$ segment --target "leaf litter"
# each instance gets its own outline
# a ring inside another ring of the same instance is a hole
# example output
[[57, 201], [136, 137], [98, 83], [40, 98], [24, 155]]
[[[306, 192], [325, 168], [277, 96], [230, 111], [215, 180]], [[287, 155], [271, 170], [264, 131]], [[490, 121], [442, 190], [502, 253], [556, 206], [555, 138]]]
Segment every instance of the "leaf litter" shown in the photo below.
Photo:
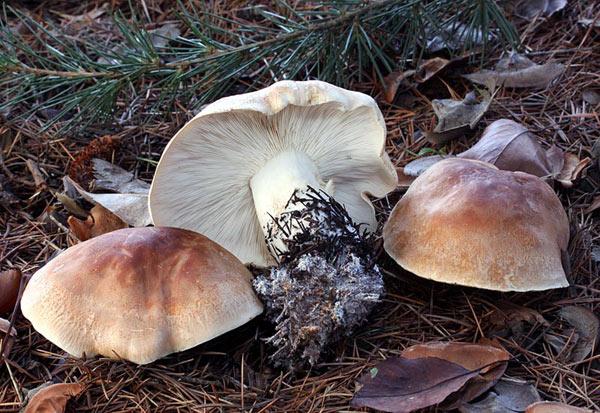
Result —
[[402, 352], [401, 357], [389, 359], [381, 362], [359, 379], [360, 388], [356, 393], [350, 404], [355, 407], [369, 407], [390, 412], [407, 412], [438, 404], [445, 409], [453, 409], [479, 396], [495, 384], [505, 371], [510, 356], [505, 350], [489, 345], [452, 342], [451, 343], [434, 342], [412, 346]]
[[532, 404], [542, 400], [536, 388], [532, 385], [524, 381], [516, 379], [509, 380], [507, 379], [501, 379], [488, 393], [483, 400], [470, 404], [466, 403], [459, 407], [459, 413], [492, 413], [503, 412], [507, 413], [514, 412], [523, 412]]
[[541, 65], [536, 64], [526, 57], [518, 54], [514, 54], [500, 60], [494, 70], [482, 70], [478, 72], [464, 75], [463, 76], [474, 83], [485, 84], [491, 81], [495, 81], [497, 85], [501, 86], [517, 88], [544, 88], [564, 72], [565, 68], [563, 64], [551, 61]]
[[68, 402], [72, 397], [75, 397], [82, 393], [85, 387], [77, 383], [57, 383], [47, 382], [36, 388], [28, 391], [27, 396], [28, 401], [22, 413], [40, 413], [44, 412], [51, 413], [64, 413]]

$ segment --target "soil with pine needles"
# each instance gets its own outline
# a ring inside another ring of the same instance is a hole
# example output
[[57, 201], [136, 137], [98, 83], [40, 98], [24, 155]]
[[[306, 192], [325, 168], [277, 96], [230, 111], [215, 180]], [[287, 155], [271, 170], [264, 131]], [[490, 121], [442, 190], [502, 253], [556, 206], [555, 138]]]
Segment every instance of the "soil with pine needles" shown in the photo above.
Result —
[[[68, 410], [103, 412], [146, 411], [178, 411], [321, 412], [348, 411], [358, 377], [381, 359], [397, 356], [409, 345], [432, 341], [480, 342], [484, 338], [495, 339], [513, 355], [505, 375], [526, 380], [537, 388], [542, 398], [600, 410], [600, 356], [596, 351], [583, 361], [575, 363], [546, 343], [542, 336], [550, 329], [561, 330], [557, 310], [566, 305], [578, 305], [598, 314], [600, 307], [599, 263], [591, 251], [600, 246], [600, 210], [586, 214], [585, 210], [599, 194], [600, 171], [597, 157], [585, 176], [570, 189], [554, 185], [570, 220], [571, 288], [531, 293], [500, 293], [429, 282], [404, 271], [387, 257], [379, 242], [379, 263], [384, 270], [387, 295], [363, 325], [347, 339], [332, 345], [322, 364], [295, 375], [272, 367], [267, 357], [272, 350], [261, 340], [272, 333], [270, 326], [260, 318], [208, 343], [143, 366], [102, 358], [87, 360], [73, 359], [39, 335], [17, 309], [13, 317], [18, 336], [10, 355], [0, 363], [0, 412], [16, 412], [22, 408], [26, 391], [48, 382], [82, 382], [86, 391], [69, 403]], [[5, 118], [0, 124], [0, 174], [16, 198], [0, 209], [0, 269], [18, 268], [30, 276], [58, 251], [74, 243], [64, 222], [68, 215], [55, 197], [73, 160], [92, 139], [105, 135], [119, 135], [123, 147], [114, 153], [112, 161], [150, 183], [156, 165], [145, 160], [157, 160], [169, 139], [193, 114], [182, 109], [166, 122], [144, 123], [142, 110], [123, 127], [92, 125], [83, 132], [56, 134], [59, 125], [41, 133], [47, 114], [41, 113], [17, 123]], [[570, 0], [564, 9], [550, 17], [525, 21], [512, 16], [529, 56], [539, 64], [554, 59], [568, 66], [560, 78], [544, 89], [500, 89], [490, 109], [474, 132], [442, 147], [447, 153], [459, 153], [474, 144], [485, 126], [500, 118], [512, 119], [536, 131], [545, 148], [553, 144], [582, 158], [592, 157], [593, 146], [600, 136], [600, 109], [584, 101], [582, 92], [600, 85], [600, 29], [576, 23], [581, 18], [598, 19], [600, 8], [594, 1]], [[352, 87], [377, 98], [388, 126], [388, 153], [398, 167], [415, 158], [406, 150], [416, 153], [430, 146], [423, 137], [423, 131], [434, 129], [434, 117], [429, 101], [436, 98], [461, 97], [474, 87], [459, 74], [478, 70], [465, 60], [428, 83], [399, 90], [394, 104], [385, 103], [376, 81], [355, 82]], [[92, 1], [85, 7], [71, 2], [48, 2], [19, 4], [33, 19], [48, 18], [64, 23], [60, 13], [76, 16], [103, 3]], [[500, 320], [511, 305], [525, 306], [543, 316], [551, 327], [535, 322], [521, 322], [512, 328]], [[404, 191], [400, 189], [375, 202], [380, 223], [384, 221]], [[149, 17], [158, 22], [168, 20], [169, 1], [144, 1]], [[215, 12], [234, 17], [233, 11], [243, 2], [211, 2]], [[78, 29], [80, 36], [106, 36], [106, 26], [88, 24]], [[498, 47], [485, 60], [484, 67], [491, 68], [503, 53]], [[34, 179], [32, 163], [38, 167], [44, 182]], [[121, 7], [115, 0], [108, 7]], [[566, 342], [570, 333], [565, 328]]]

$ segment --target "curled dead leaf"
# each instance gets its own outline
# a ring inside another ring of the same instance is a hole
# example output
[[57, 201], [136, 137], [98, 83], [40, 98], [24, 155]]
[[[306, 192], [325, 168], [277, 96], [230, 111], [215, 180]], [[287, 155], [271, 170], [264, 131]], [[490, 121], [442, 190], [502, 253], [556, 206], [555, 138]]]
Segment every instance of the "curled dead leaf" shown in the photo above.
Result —
[[557, 402], [541, 401], [543, 402], [538, 402], [531, 405], [527, 408], [526, 413], [593, 413], [593, 411], [591, 410], [570, 406], [566, 404]]
[[567, 0], [528, 0], [524, 1], [521, 1], [516, 11], [518, 15], [527, 19], [531, 19], [537, 15], [549, 16], [558, 11], [563, 9], [567, 3]]
[[29, 392], [29, 400], [24, 410], [24, 413], [61, 413], [65, 411], [66, 405], [70, 398], [78, 396], [84, 390], [84, 386], [77, 383], [67, 383], [49, 384], [47, 383]]
[[592, 202], [584, 211], [585, 214], [589, 214], [598, 209], [599, 207], [600, 209], [600, 196], [598, 197], [596, 197]]
[[416, 176], [412, 176], [405, 173], [405, 168], [401, 167], [397, 167], [396, 170], [398, 178], [398, 188], [408, 188], [416, 178]]
[[3, 348], [2, 356], [8, 357], [13, 345], [17, 335], [17, 332], [15, 328], [11, 326], [9, 321], [2, 318], [0, 318], [0, 349]]
[[542, 65], [538, 65], [522, 55], [514, 54], [499, 61], [494, 70], [482, 70], [479, 72], [468, 74], [463, 76], [474, 83], [485, 84], [492, 80], [497, 84], [502, 86], [518, 88], [532, 87], [537, 88], [544, 88], [564, 71], [564, 65], [554, 62], [548, 62]]
[[383, 83], [381, 87], [386, 102], [391, 103], [393, 102], [397, 93], [398, 89], [404, 82], [407, 87], [409, 84], [407, 81], [408, 78], [413, 76], [417, 72], [414, 70], [409, 70], [404, 72], [400, 71], [392, 72], [383, 79]]
[[470, 371], [478, 371], [477, 375], [473, 376], [459, 391], [446, 398], [442, 404], [443, 408], [450, 409], [456, 408], [462, 404], [470, 401], [482, 394], [496, 384], [506, 369], [508, 363], [502, 362], [510, 360], [510, 354], [504, 350], [496, 346], [466, 343], [456, 343], [432, 342], [410, 347], [404, 350], [401, 355], [406, 358], [415, 359], [426, 357], [437, 357], [457, 364]]
[[[469, 130], [474, 129], [481, 118], [488, 109], [492, 101], [493, 97], [492, 92], [482, 91], [483, 100], [479, 103], [475, 103], [475, 92], [469, 92], [462, 101], [457, 101], [450, 99], [432, 100], [432, 107], [438, 118], [438, 122], [432, 132], [427, 132], [425, 136], [429, 142], [436, 144], [443, 144], [463, 134]], [[490, 90], [493, 91], [494, 86], [490, 84]]]
[[416, 78], [415, 80], [419, 83], [424, 83], [439, 73], [450, 64], [451, 61], [440, 57], [436, 57], [424, 61], [420, 64], [416, 72]]
[[564, 153], [564, 164], [562, 169], [557, 179], [558, 183], [559, 181], [563, 187], [567, 188], [571, 188], [574, 182], [584, 176], [587, 168], [591, 165], [591, 159], [587, 157], [582, 160], [580, 160], [578, 156], [574, 154], [568, 153]]
[[526, 172], [540, 177], [558, 174], [563, 167], [563, 153], [561, 149], [554, 146], [544, 152], [536, 137], [520, 124], [508, 119], [501, 119], [493, 122], [485, 129], [479, 141], [471, 148], [457, 156], [463, 158], [479, 160], [490, 163], [503, 170]]
[[598, 317], [592, 312], [585, 308], [577, 306], [567, 306], [560, 309], [558, 313], [559, 317], [567, 321], [570, 325], [574, 327], [579, 337], [571, 354], [571, 361], [578, 362], [585, 359], [593, 350], [597, 343], [600, 324]]
[[128, 225], [118, 217], [107, 209], [100, 205], [96, 205], [91, 209], [89, 217], [84, 221], [80, 220], [73, 216], [69, 216], [68, 221], [69, 227], [73, 233], [81, 242], [97, 236], [120, 229], [129, 227]]
[[470, 404], [465, 404], [459, 407], [459, 413], [483, 413], [504, 412], [508, 413], [515, 412], [523, 412], [532, 404], [541, 401], [539, 394], [534, 386], [522, 381], [510, 381], [501, 379], [494, 387], [484, 399], [476, 403]]
[[21, 281], [22, 275], [20, 269], [13, 269], [1, 272], [0, 273], [0, 316], [10, 311], [12, 311], [17, 301]]

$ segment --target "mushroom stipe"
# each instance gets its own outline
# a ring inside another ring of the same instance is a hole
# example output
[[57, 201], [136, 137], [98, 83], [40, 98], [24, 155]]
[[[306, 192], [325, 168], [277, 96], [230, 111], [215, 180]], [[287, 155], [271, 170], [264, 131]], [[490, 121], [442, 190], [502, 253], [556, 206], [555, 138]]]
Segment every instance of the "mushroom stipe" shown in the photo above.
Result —
[[[265, 305], [267, 318], [275, 324], [275, 334], [266, 340], [277, 348], [271, 358], [277, 365], [282, 365], [289, 369], [298, 369], [307, 364], [316, 365], [324, 349], [329, 343], [349, 335], [362, 322], [384, 293], [383, 279], [378, 267], [374, 263], [373, 237], [362, 232], [360, 226], [353, 222], [344, 207], [324, 192], [308, 186], [306, 191], [296, 190], [283, 213], [270, 224], [270, 228], [294, 234], [285, 243], [286, 249], [278, 254], [280, 265], [254, 279], [255, 290]], [[267, 243], [273, 242], [272, 231], [268, 231]], [[301, 228], [295, 232], [291, 228]]]

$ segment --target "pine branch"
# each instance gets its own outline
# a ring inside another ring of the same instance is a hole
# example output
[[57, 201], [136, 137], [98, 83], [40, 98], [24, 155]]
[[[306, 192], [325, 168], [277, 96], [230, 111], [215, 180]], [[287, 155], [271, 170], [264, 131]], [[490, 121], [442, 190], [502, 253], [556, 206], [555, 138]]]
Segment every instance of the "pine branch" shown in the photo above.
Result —
[[[252, 86], [286, 78], [295, 79], [317, 78], [344, 86], [353, 78], [360, 80], [373, 69], [380, 80], [398, 65], [422, 55], [432, 31], [459, 27], [450, 36], [461, 38], [462, 50], [458, 53], [468, 53], [480, 47], [478, 39], [482, 39], [484, 53], [490, 33], [513, 46], [518, 42], [518, 37], [493, 0], [443, 0], [434, 2], [423, 0], [390, 0], [366, 3], [357, 1], [310, 3], [312, 7], [306, 10], [295, 10], [281, 0], [276, 0], [272, 10], [258, 7], [242, 11], [254, 13], [253, 23], [216, 15], [206, 10], [189, 10], [181, 3], [173, 12], [180, 26], [185, 26], [189, 34], [172, 39], [166, 47], [155, 47], [151, 35], [139, 21], [135, 11], [129, 20], [121, 14], [111, 15], [110, 23], [118, 30], [118, 42], [103, 43], [84, 36], [76, 39], [49, 22], [36, 23], [24, 14], [6, 7], [1, 25], [0, 68], [0, 111], [9, 111], [17, 105], [29, 107], [10, 117], [23, 117], [42, 109], [58, 108], [59, 114], [46, 124], [46, 129], [66, 115], [72, 117], [62, 125], [83, 127], [116, 113], [117, 100], [130, 107], [143, 108], [153, 114], [167, 113], [176, 101], [195, 108], [224, 94], [237, 81]], [[8, 15], [14, 15], [30, 33], [27, 39], [8, 26]], [[139, 103], [147, 92], [150, 97]]]

